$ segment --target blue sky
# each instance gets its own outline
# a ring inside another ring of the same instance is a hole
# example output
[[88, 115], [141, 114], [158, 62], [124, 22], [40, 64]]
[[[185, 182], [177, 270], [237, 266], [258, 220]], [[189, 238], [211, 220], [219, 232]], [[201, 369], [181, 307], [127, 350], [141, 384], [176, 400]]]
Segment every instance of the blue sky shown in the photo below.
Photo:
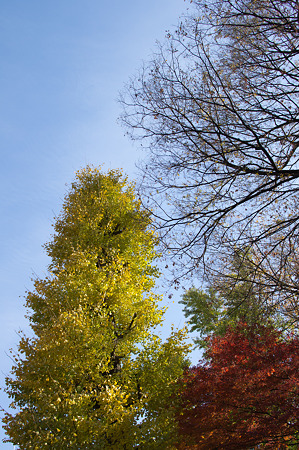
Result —
[[[53, 215], [58, 214], [66, 189], [65, 184], [71, 182], [75, 171], [89, 164], [104, 165], [104, 169], [121, 167], [133, 180], [136, 174], [135, 164], [143, 155], [136, 145], [130, 142], [116, 121], [121, 109], [117, 102], [118, 93], [126, 82], [151, 55], [155, 48], [155, 40], [163, 40], [166, 30], [173, 28], [189, 4], [183, 0], [115, 0], [110, 2], [101, 0], [54, 0], [50, 1], [30, 0], [0, 1], [0, 90], [1, 188], [0, 202], [1, 208], [1, 252], [0, 256], [1, 302], [0, 350], [1, 372], [0, 386], [4, 386], [4, 377], [9, 371], [11, 362], [5, 353], [18, 342], [17, 330], [28, 330], [28, 324], [24, 316], [26, 312], [23, 307], [25, 291], [32, 286], [31, 278], [35, 274], [41, 277], [45, 276], [48, 260], [41, 246], [50, 239]], [[168, 320], [174, 322], [175, 326], [183, 326], [184, 319], [175, 305], [169, 307]], [[0, 391], [0, 404], [6, 408], [8, 403], [5, 395]], [[12, 444], [2, 444], [1, 448], [12, 448]]]

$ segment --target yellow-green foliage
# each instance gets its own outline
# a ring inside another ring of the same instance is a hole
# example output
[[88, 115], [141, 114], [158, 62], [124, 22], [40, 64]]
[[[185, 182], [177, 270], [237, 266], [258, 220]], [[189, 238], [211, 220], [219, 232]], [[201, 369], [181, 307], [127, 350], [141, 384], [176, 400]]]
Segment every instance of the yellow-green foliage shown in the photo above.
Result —
[[134, 195], [134, 189], [117, 170], [103, 175], [99, 170], [88, 168], [78, 173], [65, 199], [62, 211], [54, 226], [55, 233], [51, 242], [45, 246], [52, 260], [47, 278], [35, 280], [35, 290], [27, 294], [26, 304], [30, 312], [30, 324], [36, 336], [32, 339], [23, 337], [20, 342], [11, 377], [7, 379], [7, 391], [16, 409], [15, 414], [7, 414], [4, 420], [9, 442], [18, 445], [20, 449], [94, 449], [170, 448], [175, 435], [173, 409], [169, 408], [169, 401], [174, 399], [175, 380], [181, 375], [187, 351], [183, 331], [173, 332], [168, 341], [162, 343], [159, 337], [153, 334], [153, 328], [162, 322], [163, 311], [158, 306], [159, 297], [151, 291], [159, 271], [151, 264], [155, 256], [155, 235], [150, 225], [150, 218]]

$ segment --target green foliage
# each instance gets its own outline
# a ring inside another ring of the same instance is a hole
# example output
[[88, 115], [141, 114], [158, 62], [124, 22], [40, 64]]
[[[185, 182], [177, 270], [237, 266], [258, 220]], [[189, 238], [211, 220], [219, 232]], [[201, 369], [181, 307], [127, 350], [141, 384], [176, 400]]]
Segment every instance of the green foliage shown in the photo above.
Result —
[[[117, 171], [111, 171], [106, 175], [95, 169], [88, 168], [78, 173], [65, 199], [61, 214], [56, 220], [53, 239], [45, 247], [52, 260], [47, 278], [34, 280], [35, 290], [27, 293], [26, 305], [30, 312], [29, 317], [35, 336], [31, 339], [24, 336], [20, 341], [11, 377], [6, 379], [8, 395], [13, 399], [12, 406], [17, 412], [5, 415], [4, 424], [9, 441], [23, 449], [80, 449], [95, 448], [100, 449], [161, 448], [171, 444], [176, 432], [172, 412], [164, 407], [175, 386], [175, 380], [181, 375], [187, 351], [183, 331], [174, 332], [164, 344], [153, 332], [153, 328], [162, 322], [163, 310], [157, 306], [160, 298], [153, 293], [154, 281], [159, 273], [152, 263], [157, 256], [155, 251], [156, 237], [150, 225], [150, 218], [134, 195], [134, 187]], [[153, 445], [147, 445], [147, 436], [152, 436]]]
[[222, 327], [223, 321], [223, 312], [224, 300], [218, 297], [216, 293], [211, 288], [206, 292], [193, 287], [184, 294], [180, 302], [184, 305], [183, 311], [189, 323], [191, 332], [197, 332], [200, 337], [194, 337], [194, 343], [200, 347], [204, 347], [206, 346], [204, 337], [211, 333], [219, 332]]
[[228, 328], [233, 327], [239, 320], [243, 320], [250, 324], [263, 323], [275, 323], [276, 327], [286, 325], [279, 316], [278, 311], [274, 308], [269, 308], [266, 299], [265, 293], [261, 286], [250, 281], [251, 276], [251, 271], [250, 260], [247, 254], [246, 261], [243, 257], [243, 252], [235, 252], [235, 253], [229, 265], [230, 273], [226, 278], [222, 276], [212, 279], [210, 286], [206, 291], [198, 289], [194, 287], [188, 290], [183, 296], [181, 302], [184, 306], [183, 311], [189, 322], [191, 331], [199, 333], [199, 337], [194, 338], [194, 343], [200, 347], [205, 348], [207, 344], [205, 339], [209, 334], [224, 335]]

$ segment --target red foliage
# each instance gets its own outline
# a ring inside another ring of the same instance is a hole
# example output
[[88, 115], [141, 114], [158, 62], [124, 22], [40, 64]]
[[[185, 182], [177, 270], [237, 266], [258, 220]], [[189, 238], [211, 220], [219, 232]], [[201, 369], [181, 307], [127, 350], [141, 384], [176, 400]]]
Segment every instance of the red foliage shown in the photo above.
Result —
[[282, 333], [274, 330], [273, 328], [259, 325], [249, 326], [240, 322], [237, 327], [229, 330], [224, 336], [215, 336], [210, 339], [206, 355], [208, 362], [187, 370], [182, 381], [182, 408], [178, 414], [181, 443], [177, 448], [184, 449], [247, 449], [263, 443], [266, 448], [299, 448], [299, 339], [295, 336], [283, 337]]

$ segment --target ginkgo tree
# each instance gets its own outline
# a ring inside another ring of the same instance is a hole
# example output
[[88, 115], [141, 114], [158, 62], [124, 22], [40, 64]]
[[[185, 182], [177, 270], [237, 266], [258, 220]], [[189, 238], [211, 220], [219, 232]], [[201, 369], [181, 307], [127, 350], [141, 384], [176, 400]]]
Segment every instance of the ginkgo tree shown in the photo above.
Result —
[[151, 219], [135, 197], [134, 188], [119, 171], [111, 171], [104, 175], [99, 169], [87, 168], [78, 172], [65, 198], [61, 214], [56, 219], [53, 238], [45, 247], [51, 259], [48, 275], [43, 279], [36, 278], [33, 291], [27, 293], [26, 302], [34, 338], [22, 337], [14, 357], [15, 361], [11, 375], [6, 381], [8, 394], [12, 400], [12, 412], [7, 412], [4, 419], [4, 427], [8, 436], [7, 440], [22, 449], [50, 448], [55, 449], [96, 449], [170, 448], [177, 432], [173, 415], [166, 406], [169, 398], [173, 398], [176, 379], [181, 375], [187, 352], [183, 331], [174, 331], [164, 344], [152, 328], [162, 323], [163, 311], [158, 305], [160, 298], [152, 291], [159, 271], [154, 267], [156, 237], [150, 225]]

